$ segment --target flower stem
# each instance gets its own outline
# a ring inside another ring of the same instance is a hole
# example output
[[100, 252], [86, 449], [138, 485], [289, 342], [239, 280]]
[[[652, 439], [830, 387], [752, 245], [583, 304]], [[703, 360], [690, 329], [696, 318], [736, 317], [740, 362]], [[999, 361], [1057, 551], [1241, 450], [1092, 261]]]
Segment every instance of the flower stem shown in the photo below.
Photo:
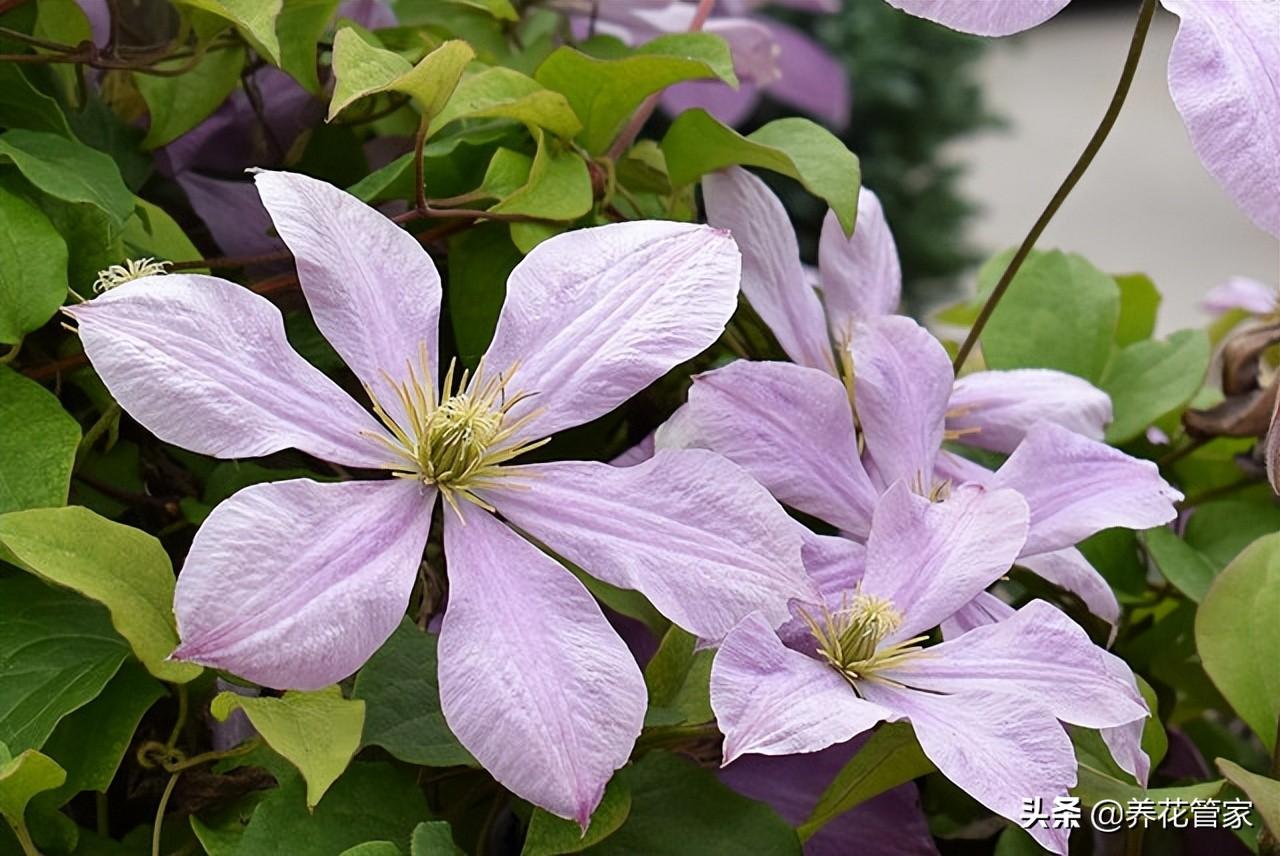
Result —
[[1112, 129], [1129, 92], [1147, 36], [1156, 5], [1156, 0], [1143, 0], [1140, 9], [1123, 70], [1106, 112], [1082, 153], [1022, 242], [985, 303], [955, 358], [953, 367], [957, 374], [964, 364], [996, 307], [1008, 289], [1013, 279], [1047, 226], [1090, 165]]
[[163, 792], [158, 806], [154, 823], [151, 850], [152, 856], [160, 856], [163, 821], [167, 805], [178, 780], [180, 773], [173, 773], [170, 778]]

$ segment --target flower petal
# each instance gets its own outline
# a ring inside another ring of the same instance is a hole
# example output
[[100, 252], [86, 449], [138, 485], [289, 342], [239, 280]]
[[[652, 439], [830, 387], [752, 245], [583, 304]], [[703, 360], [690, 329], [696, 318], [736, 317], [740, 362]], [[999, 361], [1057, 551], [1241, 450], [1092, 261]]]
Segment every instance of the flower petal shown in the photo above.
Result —
[[[1040, 797], [1045, 805], [1052, 806], [1056, 797], [1065, 797], [1076, 781], [1076, 761], [1070, 737], [1048, 709], [1037, 703], [1013, 694], [970, 692], [952, 695], [924, 693], [868, 681], [862, 690], [866, 698], [909, 720], [925, 754], [949, 780], [996, 813], [1016, 822], [1021, 818], [1023, 799]], [[1044, 848], [1066, 856], [1069, 830], [1034, 826], [1028, 831]]]
[[896, 246], [879, 201], [873, 192], [864, 187], [859, 192], [856, 227], [852, 237], [846, 237], [834, 213], [829, 210], [823, 222], [819, 244], [819, 262], [823, 297], [832, 334], [837, 342], [849, 342], [855, 322], [895, 313], [901, 300], [902, 275]]
[[848, 72], [842, 63], [821, 44], [801, 31], [772, 20], [764, 19], [777, 51], [776, 61], [779, 77], [767, 85], [765, 91], [774, 99], [820, 119], [835, 131], [843, 131], [849, 123], [851, 104], [850, 82]]
[[887, 717], [888, 711], [859, 697], [847, 681], [831, 668], [817, 660], [784, 646], [762, 615], [752, 613], [729, 633], [714, 658], [710, 681], [710, 699], [719, 726], [725, 735], [723, 750], [724, 765], [744, 754], [783, 755], [812, 752], [849, 740]]
[[260, 255], [284, 250], [284, 244], [271, 233], [271, 221], [252, 183], [210, 177], [194, 172], [182, 172], [175, 177], [176, 183], [182, 188], [192, 209], [204, 223], [220, 250], [227, 255]]
[[1024, 553], [1033, 556], [1071, 546], [1103, 529], [1114, 527], [1146, 529], [1168, 522], [1176, 516], [1175, 502], [1183, 497], [1164, 480], [1153, 462], [1139, 459], [1050, 423], [1041, 422], [1029, 429], [1024, 440], [990, 480], [989, 487], [1014, 489], [1023, 495], [1031, 511], [1031, 522]]
[[961, 433], [961, 442], [997, 452], [1011, 453], [1031, 426], [1043, 419], [1095, 440], [1103, 440], [1105, 426], [1112, 420], [1111, 397], [1087, 381], [1068, 373], [1046, 369], [1018, 369], [1006, 371], [981, 371], [956, 379], [948, 407], [946, 430]]
[[1114, 627], [1119, 622], [1120, 606], [1110, 585], [1077, 548], [1065, 548], [1053, 552], [1019, 558], [1018, 563], [1042, 578], [1078, 596], [1093, 613]]
[[1070, 0], [971, 0], [885, 0], [892, 6], [913, 15], [927, 19], [959, 31], [984, 36], [1005, 36], [1035, 27], [1050, 19], [1068, 5]]
[[903, 624], [885, 640], [891, 642], [911, 637], [939, 625], [1007, 571], [1021, 550], [1027, 530], [1027, 505], [1015, 491], [986, 489], [972, 485], [960, 486], [946, 501], [935, 503], [910, 492], [902, 481], [897, 483], [883, 496], [876, 510], [867, 547], [867, 557], [861, 592], [889, 599], [904, 616]]
[[489, 372], [508, 372], [518, 364], [506, 388], [511, 394], [528, 393], [531, 398], [511, 410], [512, 419], [538, 412], [521, 437], [546, 436], [604, 415], [677, 365], [701, 352], [718, 338], [736, 307], [740, 265], [739, 253], [728, 233], [705, 226], [661, 221], [635, 221], [573, 231], [542, 242], [517, 265], [508, 279], [506, 299], [485, 363]]
[[850, 348], [853, 357], [855, 404], [867, 450], [885, 487], [901, 478], [922, 492], [930, 491], [935, 460], [942, 443], [945, 415], [953, 381], [950, 360], [940, 342], [912, 319], [900, 316], [885, 316], [856, 324]]
[[908, 660], [893, 670], [890, 677], [914, 689], [938, 693], [964, 693], [983, 692], [1013, 695], [1046, 707], [1056, 718], [1080, 726], [1095, 728], [1119, 726], [1147, 716], [1149, 712], [1132, 682], [1116, 678], [1104, 658], [1106, 651], [1095, 645], [1081, 628], [1061, 611], [1044, 601], [1035, 600], [1000, 622], [983, 626], [927, 649], [927, 654]]
[[784, 352], [796, 363], [834, 374], [835, 366], [821, 304], [801, 265], [796, 235], [782, 203], [761, 179], [738, 166], [706, 176], [702, 182], [708, 223], [730, 230], [742, 251], [742, 292], [761, 319], [770, 327]]
[[1255, 224], [1280, 238], [1280, 81], [1276, 71], [1280, 66], [1280, 6], [1272, 2], [1210, 2], [1182, 0], [1164, 0], [1165, 7], [1181, 19], [1169, 57], [1168, 78], [1170, 93], [1204, 167]]
[[314, 690], [347, 677], [363, 664], [393, 632], [407, 607], [429, 531], [434, 491], [408, 479], [325, 483], [300, 479], [249, 486], [216, 507], [197, 533], [177, 583], [174, 604], [181, 644], [172, 657], [226, 670], [261, 685], [282, 689]]
[[89, 302], [65, 308], [76, 321], [86, 354], [112, 395], [131, 416], [162, 440], [199, 453], [225, 458], [254, 457], [293, 447], [331, 462], [360, 467], [382, 467], [391, 455], [368, 435], [386, 434], [373, 417], [288, 345], [280, 312], [264, 298], [230, 282], [209, 276], [175, 274], [129, 281]]
[[440, 276], [428, 254], [408, 232], [353, 196], [325, 182], [294, 173], [262, 171], [255, 175], [256, 186], [278, 232], [295, 257], [299, 279], [317, 326], [356, 375], [370, 387], [391, 416], [400, 421], [405, 413], [391, 382], [407, 380], [410, 366], [419, 367], [424, 347], [434, 383], [437, 371], [437, 341], [441, 294]]
[[642, 591], [662, 614], [690, 632], [706, 639], [719, 639], [747, 614], [760, 609], [776, 626], [788, 618], [787, 600], [814, 595], [801, 561], [801, 529], [749, 475], [726, 459], [703, 450], [661, 450], [644, 463], [622, 468], [594, 462], [564, 462], [524, 466], [515, 488], [477, 491], [510, 522], [595, 577], [620, 587]]
[[1206, 312], [1216, 315], [1225, 313], [1232, 310], [1241, 310], [1252, 314], [1265, 315], [1277, 312], [1277, 289], [1250, 278], [1236, 276], [1210, 290], [1201, 301], [1201, 308]]
[[742, 466], [780, 501], [865, 539], [877, 493], [861, 463], [848, 394], [840, 382], [819, 370], [778, 362], [738, 361], [695, 378], [679, 424], [688, 427], [701, 444]]
[[[1124, 770], [1132, 774], [1138, 783], [1146, 788], [1150, 769], [1150, 759], [1141, 746], [1144, 729], [1149, 712], [1125, 724], [1099, 729], [1100, 734], [1117, 764]], [[1102, 651], [1103, 660], [1112, 678], [1128, 687], [1130, 695], [1142, 699], [1144, 712], [1147, 708], [1133, 672], [1124, 660], [1108, 651]]]
[[1015, 610], [990, 592], [982, 591], [940, 625], [943, 639], [950, 640], [972, 629], [999, 622], [1013, 615]]
[[723, 124], [733, 127], [745, 122], [760, 103], [760, 88], [749, 82], [741, 82], [737, 89], [719, 80], [694, 80], [676, 84], [664, 90], [661, 96], [662, 107], [670, 116], [677, 116], [686, 110], [698, 108], [704, 109]]
[[584, 829], [613, 772], [626, 762], [642, 726], [647, 697], [643, 679], [633, 658], [584, 586], [564, 568], [482, 509], [466, 506], [461, 519], [452, 511], [444, 529], [450, 591], [439, 640], [439, 682], [442, 708], [448, 724], [460, 741], [505, 788], [560, 817], [576, 820]]

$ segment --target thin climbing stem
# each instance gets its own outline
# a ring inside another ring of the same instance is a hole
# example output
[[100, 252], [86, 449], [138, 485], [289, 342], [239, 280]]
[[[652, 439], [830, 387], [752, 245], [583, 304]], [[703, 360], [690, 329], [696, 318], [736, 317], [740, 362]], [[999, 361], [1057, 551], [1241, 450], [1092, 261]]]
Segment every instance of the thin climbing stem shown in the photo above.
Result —
[[1121, 75], [1106, 112], [1082, 153], [1022, 242], [982, 308], [973, 326], [958, 351], [953, 364], [954, 370], [958, 373], [968, 358], [996, 307], [1007, 291], [1014, 277], [1031, 252], [1042, 233], [1088, 168], [1112, 129], [1130, 90], [1147, 36], [1156, 5], [1156, 0], [1142, 0], [1131, 42]]
[[171, 796], [181, 773], [173, 773], [170, 778], [163, 792], [158, 806], [154, 823], [151, 850], [152, 856], [160, 856], [161, 850], [161, 841], [164, 816]]

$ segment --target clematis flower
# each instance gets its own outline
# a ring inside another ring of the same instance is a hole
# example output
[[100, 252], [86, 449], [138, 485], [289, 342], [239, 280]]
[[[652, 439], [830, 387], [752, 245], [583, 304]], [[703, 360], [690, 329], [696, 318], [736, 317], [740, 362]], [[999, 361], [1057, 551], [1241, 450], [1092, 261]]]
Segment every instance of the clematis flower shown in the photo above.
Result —
[[437, 496], [442, 497], [449, 594], [439, 638], [439, 681], [444, 717], [463, 745], [506, 787], [535, 804], [585, 825], [612, 772], [626, 761], [645, 715], [646, 689], [636, 664], [582, 583], [540, 547], [546, 547], [611, 584], [640, 590], [673, 622], [705, 639], [720, 639], [742, 616], [763, 607], [766, 621], [786, 621], [788, 599], [812, 588], [800, 562], [801, 539], [788, 515], [736, 465], [706, 451], [664, 452], [625, 470], [594, 462], [519, 464], [516, 459], [558, 432], [601, 416], [716, 339], [735, 307], [740, 257], [727, 232], [690, 224], [640, 220], [569, 233], [543, 242], [512, 271], [492, 345], [473, 374], [450, 367], [437, 387], [441, 280], [429, 257], [411, 236], [349, 194], [301, 175], [261, 171], [254, 178], [276, 228], [295, 256], [299, 277], [317, 325], [367, 389], [371, 413], [288, 347], [279, 312], [263, 298], [217, 277], [176, 275], [138, 279], [72, 309], [88, 357], [122, 407], [161, 439], [196, 452], [226, 458], [252, 457], [291, 447], [344, 467], [383, 472], [389, 478], [328, 483], [299, 479], [248, 486], [217, 507], [198, 531], [178, 580], [175, 605], [181, 644], [171, 656], [226, 670], [272, 688], [316, 689], [350, 675], [385, 641], [404, 614], [419, 568]]
[[1210, 290], [1201, 301], [1201, 309], [1212, 315], [1217, 316], [1236, 310], [1259, 316], [1271, 316], [1280, 311], [1277, 304], [1279, 295], [1276, 288], [1250, 278], [1237, 276], [1231, 278]]
[[[1108, 525], [1146, 528], [1172, 519], [1175, 494], [1149, 462], [1138, 461], [1098, 442], [1111, 415], [1110, 399], [1086, 381], [1066, 373], [1040, 369], [976, 372], [955, 381], [945, 350], [928, 332], [906, 317], [888, 315], [900, 301], [901, 275], [893, 240], [874, 194], [861, 191], [857, 231], [847, 240], [832, 214], [824, 223], [819, 251], [821, 300], [800, 265], [795, 237], [780, 201], [752, 174], [736, 169], [706, 177], [704, 184], [708, 221], [731, 229], [744, 253], [742, 291], [796, 364], [738, 363], [696, 378], [688, 403], [660, 433], [661, 446], [710, 448], [743, 465], [783, 502], [815, 516], [860, 539], [866, 537], [876, 497], [899, 477], [926, 493], [953, 484], [992, 480], [991, 471], [941, 448], [944, 440], [1012, 454], [999, 476], [1054, 514], [1039, 514], [1020, 564], [1077, 595], [1098, 615], [1114, 625], [1120, 608], [1110, 587], [1073, 544]], [[855, 403], [865, 456], [850, 411]]]
[[[1280, 4], [1247, 0], [1160, 0], [1165, 8], [1181, 19], [1168, 62], [1169, 91], [1203, 166], [1258, 227], [1280, 238], [1280, 79], [1274, 74], [1280, 63]], [[1059, 13], [1071, 0], [887, 0], [892, 6], [959, 31], [989, 36], [1004, 36], [1035, 27]]]
[[[1085, 632], [1052, 605], [1036, 600], [999, 623], [976, 628], [937, 645], [925, 646], [929, 631], [1005, 573], [1022, 550], [1033, 513], [1015, 490], [962, 486], [946, 502], [932, 503], [898, 480], [876, 505], [862, 575], [829, 578], [823, 601], [800, 608], [805, 632], [782, 637], [760, 615], [749, 616], [727, 636], [713, 660], [710, 700], [723, 733], [725, 764], [747, 754], [784, 755], [813, 752], [849, 740], [884, 721], [910, 721], [923, 751], [944, 775], [995, 813], [1017, 820], [1024, 797], [1063, 798], [1076, 782], [1076, 759], [1063, 722], [1090, 728], [1124, 727], [1149, 715], [1132, 682], [1115, 673], [1111, 655], [1092, 644]], [[1033, 828], [1029, 831], [1045, 848], [1066, 855], [1068, 829]]]

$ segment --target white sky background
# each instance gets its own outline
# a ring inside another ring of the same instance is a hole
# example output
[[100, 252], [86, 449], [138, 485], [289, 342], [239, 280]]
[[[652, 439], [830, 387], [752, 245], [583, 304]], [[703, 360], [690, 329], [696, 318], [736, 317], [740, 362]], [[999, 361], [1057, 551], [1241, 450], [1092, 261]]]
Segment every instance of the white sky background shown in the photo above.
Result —
[[[1204, 322], [1197, 302], [1208, 289], [1232, 275], [1248, 275], [1275, 286], [1280, 278], [1280, 244], [1245, 218], [1200, 165], [1166, 89], [1167, 56], [1176, 28], [1176, 18], [1159, 7], [1130, 94], [1118, 122], [1094, 162], [1036, 246], [1078, 252], [1110, 273], [1146, 272], [1164, 295], [1159, 326], [1162, 333]], [[952, 147], [947, 156], [967, 166], [963, 191], [984, 208], [972, 225], [975, 244], [992, 251], [1018, 244], [1064, 177], [1103, 115], [1122, 67], [1135, 18], [1132, 10], [1121, 8], [1060, 16], [1027, 33], [994, 42], [983, 59], [980, 72], [991, 107], [1007, 119], [1010, 127], [974, 136]]]

